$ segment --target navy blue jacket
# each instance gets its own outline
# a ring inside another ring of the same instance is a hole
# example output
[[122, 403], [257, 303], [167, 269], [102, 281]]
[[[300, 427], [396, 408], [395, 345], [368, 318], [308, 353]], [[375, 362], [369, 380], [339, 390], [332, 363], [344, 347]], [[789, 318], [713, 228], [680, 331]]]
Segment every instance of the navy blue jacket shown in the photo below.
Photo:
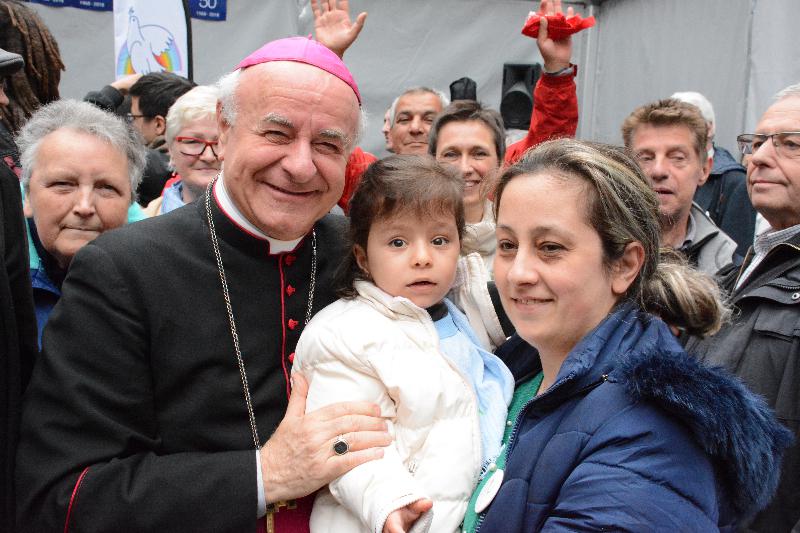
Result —
[[713, 165], [708, 180], [696, 190], [693, 200], [706, 211], [721, 230], [733, 239], [737, 244], [736, 254], [741, 257], [745, 256], [749, 247], [753, 244], [755, 228], [755, 212], [747, 192], [746, 183], [746, 169], [736, 161], [728, 151], [721, 147], [715, 146]]
[[[720, 370], [707, 368], [686, 355], [664, 322], [644, 314], [631, 304], [623, 304], [571, 351], [552, 386], [522, 409], [511, 438], [503, 483], [478, 529], [481, 533], [529, 531], [713, 531], [752, 514], [767, 504], [777, 485], [781, 454], [792, 437], [760, 399], [748, 392], [742, 384]], [[519, 380], [542, 369], [536, 351], [515, 335], [497, 351]]]

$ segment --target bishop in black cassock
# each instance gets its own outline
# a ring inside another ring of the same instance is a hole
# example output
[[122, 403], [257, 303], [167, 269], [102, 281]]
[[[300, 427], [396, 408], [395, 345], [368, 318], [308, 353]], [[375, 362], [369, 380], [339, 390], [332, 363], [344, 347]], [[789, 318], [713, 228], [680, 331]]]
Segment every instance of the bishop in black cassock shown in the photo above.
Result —
[[[291, 38], [269, 43], [239, 64], [234, 121], [223, 106], [219, 121], [224, 173], [200, 201], [175, 211], [104, 234], [84, 247], [74, 256], [60, 299], [44, 331], [43, 350], [24, 405], [17, 475], [19, 523], [24, 531], [254, 531], [260, 504], [305, 496], [364, 460], [378, 457], [389, 438], [377, 407], [342, 406], [333, 417], [287, 412], [293, 351], [307, 318], [334, 300], [332, 277], [344, 254], [345, 219], [326, 214], [341, 194], [346, 160], [356, 135], [360, 95], [345, 65], [330, 50], [307, 38]], [[311, 502], [308, 496], [275, 513], [267, 506], [266, 526], [280, 533], [307, 531]], [[352, 434], [350, 453], [340, 457], [333, 452], [337, 433]], [[278, 468], [279, 446], [296, 451], [288, 455], [294, 468]], [[288, 242], [267, 237], [271, 232], [295, 232]], [[299, 426], [303, 442], [290, 442], [295, 431], [281, 429]], [[342, 411], [365, 414], [354, 421]], [[241, 366], [234, 339], [239, 339]]]

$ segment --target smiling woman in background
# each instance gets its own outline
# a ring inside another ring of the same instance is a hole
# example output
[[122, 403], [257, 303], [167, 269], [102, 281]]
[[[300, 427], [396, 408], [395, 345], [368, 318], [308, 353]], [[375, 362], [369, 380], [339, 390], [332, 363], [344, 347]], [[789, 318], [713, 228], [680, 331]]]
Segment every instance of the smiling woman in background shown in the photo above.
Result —
[[714, 531], [749, 516], [767, 504], [777, 484], [780, 458], [790, 436], [760, 399], [722, 371], [703, 367], [683, 351], [667, 324], [699, 335], [716, 332], [725, 314], [714, 281], [659, 251], [658, 201], [637, 164], [616, 148], [567, 140], [545, 142], [503, 173], [495, 194], [498, 244], [494, 273], [501, 300], [518, 333], [497, 351], [517, 378], [501, 454], [490, 464], [470, 503], [463, 529], [482, 533], [550, 530], [677, 531]]
[[145, 165], [145, 151], [137, 134], [121, 119], [89, 104], [72, 100], [60, 100], [40, 108], [23, 127], [17, 139], [23, 171], [22, 182], [25, 194], [24, 209], [35, 251], [39, 257], [38, 268], [32, 268], [31, 273], [40, 343], [43, 327], [61, 293], [61, 286], [73, 257], [79, 249], [102, 233], [127, 223], [128, 211]]
[[491, 202], [487, 200], [484, 180], [490, 179], [499, 168], [505, 154], [505, 131], [502, 118], [498, 112], [484, 107], [478, 101], [462, 100], [450, 104], [439, 116], [430, 133], [430, 153], [441, 163], [452, 166], [460, 172], [464, 181], [463, 199], [467, 226], [462, 244], [462, 255], [477, 252], [485, 262], [487, 269], [491, 271], [496, 245], [494, 221]]
[[168, 183], [161, 196], [149, 203], [145, 209], [145, 213], [150, 216], [164, 214], [194, 201], [201, 196], [210, 182], [219, 172], [221, 165], [218, 155], [218, 129], [216, 119], [216, 106], [219, 92], [214, 86], [197, 86], [178, 98], [168, 111], [165, 136], [170, 158], [170, 164], [174, 171], [173, 177]]

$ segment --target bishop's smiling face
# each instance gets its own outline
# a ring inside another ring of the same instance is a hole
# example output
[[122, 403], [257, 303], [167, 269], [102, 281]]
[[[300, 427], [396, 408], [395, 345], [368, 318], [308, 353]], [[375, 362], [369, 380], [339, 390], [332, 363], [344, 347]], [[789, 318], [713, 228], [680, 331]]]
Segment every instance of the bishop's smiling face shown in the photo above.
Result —
[[294, 62], [272, 62], [249, 67], [242, 72], [236, 94], [237, 113], [235, 124], [229, 124], [219, 117], [220, 151], [226, 187], [234, 203], [248, 220], [270, 237], [282, 240], [293, 240], [307, 233], [317, 221], [329, 211], [341, 196], [344, 187], [345, 171], [351, 144], [356, 134], [359, 112], [358, 103], [353, 91], [345, 82], [316, 67]]

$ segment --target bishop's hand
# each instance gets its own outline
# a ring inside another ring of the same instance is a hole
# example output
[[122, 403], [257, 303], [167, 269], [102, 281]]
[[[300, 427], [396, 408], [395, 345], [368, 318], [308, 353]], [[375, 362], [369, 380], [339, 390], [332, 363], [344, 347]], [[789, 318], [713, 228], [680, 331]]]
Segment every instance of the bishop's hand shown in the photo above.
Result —
[[[260, 450], [261, 464], [265, 497], [267, 503], [299, 498], [308, 495], [362, 463], [383, 457], [383, 448], [391, 443], [386, 423], [380, 416], [380, 408], [375, 404], [364, 402], [344, 402], [330, 405], [309, 413], [304, 413], [309, 384], [301, 374], [296, 373], [292, 376], [293, 388], [285, 416], [272, 436]], [[334, 451], [334, 444], [340, 435], [346, 442], [349, 450], [338, 456]]]

